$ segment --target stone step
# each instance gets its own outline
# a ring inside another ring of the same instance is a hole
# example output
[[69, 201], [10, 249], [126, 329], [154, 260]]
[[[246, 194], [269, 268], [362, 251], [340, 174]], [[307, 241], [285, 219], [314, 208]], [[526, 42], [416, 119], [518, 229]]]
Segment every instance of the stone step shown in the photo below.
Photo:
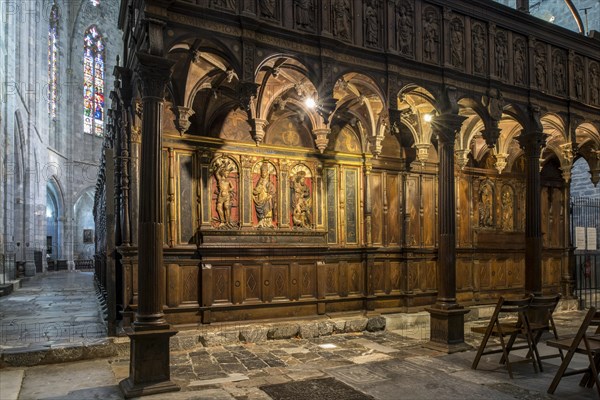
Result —
[[0, 371], [0, 395], [2, 400], [17, 400], [19, 396], [22, 384], [24, 377], [25, 370], [21, 369], [4, 369]]

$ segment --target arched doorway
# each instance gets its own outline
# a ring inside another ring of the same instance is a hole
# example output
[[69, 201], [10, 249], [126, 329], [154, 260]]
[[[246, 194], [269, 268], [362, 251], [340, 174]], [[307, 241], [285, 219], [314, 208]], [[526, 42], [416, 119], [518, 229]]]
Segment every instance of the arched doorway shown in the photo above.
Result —
[[95, 250], [94, 245], [94, 222], [93, 213], [94, 197], [93, 188], [88, 188], [79, 196], [75, 203], [74, 208], [75, 227], [74, 228], [74, 246], [73, 253], [76, 269], [80, 270], [85, 269], [93, 269], [93, 255]]
[[48, 265], [48, 271], [54, 271], [65, 268], [66, 264], [63, 260], [63, 253], [62, 244], [64, 232], [63, 222], [63, 211], [61, 194], [57, 184], [52, 178], [47, 185], [46, 198], [46, 257]]

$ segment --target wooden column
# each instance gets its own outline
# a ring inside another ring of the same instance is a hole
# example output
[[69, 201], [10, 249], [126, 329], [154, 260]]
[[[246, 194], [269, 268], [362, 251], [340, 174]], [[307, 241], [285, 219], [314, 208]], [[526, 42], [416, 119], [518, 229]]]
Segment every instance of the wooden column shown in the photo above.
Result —
[[431, 318], [429, 347], [450, 353], [469, 349], [470, 347], [464, 343], [464, 316], [468, 311], [458, 304], [456, 298], [456, 212], [454, 165], [454, 145], [456, 137], [465, 118], [454, 112], [447, 112], [435, 117], [432, 121], [432, 128], [438, 139], [438, 153], [439, 157], [438, 178], [438, 225], [439, 231], [437, 273], [437, 287], [438, 293], [435, 305], [428, 309]]
[[181, 390], [170, 379], [170, 365], [169, 338], [177, 333], [164, 318], [161, 292], [164, 285], [163, 256], [162, 175], [161, 170], [162, 162], [161, 137], [164, 94], [172, 72], [173, 62], [161, 57], [139, 52], [137, 55], [138, 65], [137, 71], [142, 87], [143, 100], [142, 131], [143, 138], [140, 165], [141, 176], [140, 183], [140, 192], [139, 211], [138, 282], [139, 300], [135, 321], [127, 332], [131, 342], [130, 357], [130, 373], [128, 378], [120, 382], [120, 387], [126, 398]]
[[540, 155], [542, 149], [545, 145], [547, 135], [543, 133], [541, 124], [538, 117], [539, 113], [530, 107], [529, 116], [530, 120], [527, 129], [523, 129], [517, 138], [526, 158], [526, 192], [525, 245], [525, 287], [528, 292], [538, 296], [542, 294], [542, 251], [541, 206], [541, 198]]

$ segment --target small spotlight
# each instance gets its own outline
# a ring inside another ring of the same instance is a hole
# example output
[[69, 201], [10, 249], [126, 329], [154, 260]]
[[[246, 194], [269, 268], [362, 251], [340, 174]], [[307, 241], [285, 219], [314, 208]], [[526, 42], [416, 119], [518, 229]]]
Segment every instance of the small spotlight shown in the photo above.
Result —
[[425, 117], [423, 117], [425, 122], [431, 122], [432, 120], [432, 115], [428, 113], [423, 116]]
[[316, 101], [311, 97], [307, 97], [305, 101], [305, 104], [308, 108], [313, 109], [316, 107]]
[[552, 23], [555, 21], [555, 16], [553, 15], [549, 17], [549, 22]]

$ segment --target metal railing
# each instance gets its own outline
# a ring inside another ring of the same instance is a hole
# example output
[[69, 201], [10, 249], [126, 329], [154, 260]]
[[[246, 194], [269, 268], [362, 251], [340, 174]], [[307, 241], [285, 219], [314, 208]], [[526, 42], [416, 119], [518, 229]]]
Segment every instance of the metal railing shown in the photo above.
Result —
[[600, 253], [598, 243], [598, 237], [597, 233], [600, 226], [600, 199], [580, 198], [571, 198], [571, 224], [573, 243], [575, 247], [575, 276], [576, 282], [575, 289], [575, 293], [579, 300], [581, 309], [592, 307], [600, 307]]

